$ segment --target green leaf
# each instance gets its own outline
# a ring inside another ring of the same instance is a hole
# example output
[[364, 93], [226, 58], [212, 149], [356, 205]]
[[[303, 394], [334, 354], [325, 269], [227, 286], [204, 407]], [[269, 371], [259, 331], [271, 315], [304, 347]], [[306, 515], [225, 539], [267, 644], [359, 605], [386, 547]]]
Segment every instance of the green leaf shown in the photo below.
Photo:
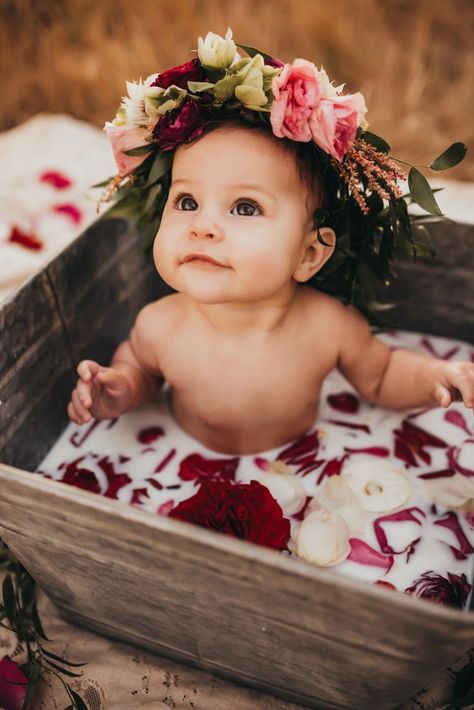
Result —
[[28, 610], [33, 600], [35, 591], [36, 584], [34, 580], [28, 575], [25, 580], [24, 584], [21, 588], [21, 604], [23, 611]]
[[86, 704], [79, 694], [73, 690], [71, 686], [67, 685], [68, 692], [69, 692], [74, 702], [74, 707], [78, 710], [88, 710], [88, 708]]
[[22, 705], [22, 710], [28, 710], [34, 697], [37, 685], [37, 682], [31, 682], [28, 686], [23, 704]]
[[454, 143], [448, 148], [431, 163], [429, 167], [434, 171], [442, 171], [453, 167], [461, 162], [465, 157], [467, 150], [467, 146], [461, 142]]
[[216, 84], [209, 82], [188, 81], [188, 87], [190, 91], [194, 93], [198, 93], [209, 90], [215, 86]]
[[244, 50], [249, 56], [253, 58], [255, 55], [260, 54], [263, 58], [268, 60], [272, 60], [273, 58], [272, 56], [267, 54], [262, 51], [250, 46], [236, 43], [238, 47]]
[[57, 661], [64, 664], [74, 667], [79, 667], [87, 665], [87, 663], [73, 663], [64, 659], [57, 655], [43, 648], [42, 647], [42, 651], [44, 655]]
[[391, 148], [389, 144], [383, 139], [377, 135], [373, 133], [368, 131], [364, 131], [361, 136], [364, 140], [370, 144], [382, 153], [389, 154]]
[[101, 182], [95, 184], [91, 186], [91, 189], [95, 188], [99, 188], [107, 186], [114, 178], [112, 177], [109, 178]]
[[13, 584], [10, 575], [7, 575], [3, 582], [3, 601], [5, 608], [5, 612], [9, 621], [12, 626], [14, 625], [14, 621], [16, 604]]
[[148, 143], [131, 149], [129, 149], [122, 152], [128, 156], [135, 157], [143, 155], [151, 152], [157, 147], [152, 143]]
[[171, 155], [168, 153], [160, 151], [156, 156], [150, 171], [146, 185], [146, 187], [150, 186], [159, 179], [170, 169], [171, 165]]
[[33, 625], [35, 629], [39, 636], [40, 636], [47, 641], [51, 640], [47, 638], [44, 631], [38, 614], [37, 606], [35, 602], [32, 607], [32, 613], [31, 611]]
[[436, 201], [431, 188], [427, 180], [421, 172], [414, 167], [409, 170], [408, 181], [411, 197], [420, 207], [430, 214], [443, 216], [443, 214]]

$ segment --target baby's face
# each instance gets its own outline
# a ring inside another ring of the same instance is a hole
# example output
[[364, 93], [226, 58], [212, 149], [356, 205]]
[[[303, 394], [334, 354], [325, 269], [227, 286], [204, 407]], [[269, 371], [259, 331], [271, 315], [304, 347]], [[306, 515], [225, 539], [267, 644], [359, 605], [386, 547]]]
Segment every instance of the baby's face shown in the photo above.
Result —
[[[270, 139], [241, 128], [229, 127], [213, 131], [191, 145], [179, 147], [174, 158], [171, 187], [154, 247], [154, 259], [159, 273], [170, 286], [202, 303], [216, 303], [265, 300], [288, 293], [293, 286], [293, 275], [302, 257], [305, 241], [313, 232], [306, 205], [306, 193], [297, 176], [296, 165]], [[193, 255], [209, 257], [217, 263], [201, 260]]]

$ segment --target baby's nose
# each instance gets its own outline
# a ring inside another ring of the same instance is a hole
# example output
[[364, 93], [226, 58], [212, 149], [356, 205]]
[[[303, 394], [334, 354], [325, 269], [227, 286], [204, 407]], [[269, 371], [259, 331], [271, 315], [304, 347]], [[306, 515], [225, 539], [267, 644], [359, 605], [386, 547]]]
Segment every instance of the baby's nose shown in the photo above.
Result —
[[202, 237], [215, 239], [222, 237], [222, 231], [216, 220], [209, 215], [203, 212], [196, 214], [195, 218], [190, 226], [190, 237]]

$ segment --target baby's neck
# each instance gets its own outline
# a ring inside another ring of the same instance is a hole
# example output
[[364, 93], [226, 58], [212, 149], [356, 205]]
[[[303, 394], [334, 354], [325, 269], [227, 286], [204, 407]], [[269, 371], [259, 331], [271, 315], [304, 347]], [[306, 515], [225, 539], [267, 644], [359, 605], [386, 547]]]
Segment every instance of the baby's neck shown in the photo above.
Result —
[[246, 336], [270, 335], [282, 327], [298, 295], [298, 288], [295, 283], [285, 294], [276, 298], [255, 302], [240, 302], [236, 301], [216, 304], [206, 304], [190, 299], [191, 305], [195, 310], [207, 323], [214, 330], [224, 335], [241, 337]]

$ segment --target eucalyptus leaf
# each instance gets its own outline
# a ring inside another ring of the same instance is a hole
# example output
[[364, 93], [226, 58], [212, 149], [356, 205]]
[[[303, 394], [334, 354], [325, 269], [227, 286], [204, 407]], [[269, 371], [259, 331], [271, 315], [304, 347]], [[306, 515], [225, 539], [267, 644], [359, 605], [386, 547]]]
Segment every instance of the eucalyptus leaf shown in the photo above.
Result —
[[36, 691], [37, 682], [30, 682], [28, 685], [24, 701], [22, 705], [22, 710], [28, 710], [30, 707]]
[[74, 707], [78, 710], [88, 710], [88, 708], [86, 704], [83, 699], [79, 696], [79, 694], [72, 689], [68, 684], [68, 689], [74, 701]]
[[10, 575], [8, 575], [4, 578], [3, 585], [3, 601], [5, 608], [5, 612], [7, 617], [9, 621], [12, 626], [14, 625], [14, 621], [16, 604], [14, 590], [12, 581]]
[[456, 142], [450, 146], [440, 155], [433, 161], [429, 167], [434, 171], [442, 171], [453, 167], [461, 162], [465, 157], [467, 150], [467, 146], [461, 142]]
[[156, 147], [156, 145], [152, 143], [148, 143], [131, 149], [125, 150], [122, 152], [128, 156], [135, 157], [139, 156], [144, 155], [153, 151]]
[[42, 651], [44, 655], [63, 664], [65, 664], [72, 667], [80, 667], [88, 664], [86, 663], [73, 663], [43, 648]]
[[362, 138], [382, 153], [389, 154], [391, 148], [389, 144], [383, 139], [377, 135], [369, 131], [364, 131], [362, 134]]
[[430, 214], [443, 216], [443, 214], [436, 201], [431, 188], [427, 180], [421, 172], [414, 167], [409, 170], [408, 181], [411, 197], [420, 207]]
[[169, 153], [164, 152], [160, 151], [156, 156], [150, 171], [146, 185], [146, 187], [150, 186], [160, 178], [170, 169], [171, 165], [171, 157]]
[[274, 58], [270, 55], [267, 54], [262, 51], [250, 46], [242, 44], [237, 44], [237, 46], [245, 51], [252, 58], [258, 54], [259, 54], [265, 59], [269, 60], [273, 60]]
[[33, 625], [35, 629], [39, 636], [41, 636], [44, 640], [49, 641], [43, 629], [38, 613], [36, 604], [33, 604], [31, 613]]

